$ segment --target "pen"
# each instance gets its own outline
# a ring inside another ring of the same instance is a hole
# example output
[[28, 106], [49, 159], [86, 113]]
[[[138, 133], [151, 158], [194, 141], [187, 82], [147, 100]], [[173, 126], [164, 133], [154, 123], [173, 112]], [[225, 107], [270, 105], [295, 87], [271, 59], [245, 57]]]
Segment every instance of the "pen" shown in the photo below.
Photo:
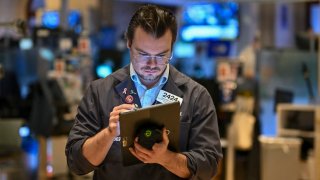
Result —
[[136, 104], [134, 104], [134, 106], [133, 110], [135, 111], [139, 109], [138, 105]]

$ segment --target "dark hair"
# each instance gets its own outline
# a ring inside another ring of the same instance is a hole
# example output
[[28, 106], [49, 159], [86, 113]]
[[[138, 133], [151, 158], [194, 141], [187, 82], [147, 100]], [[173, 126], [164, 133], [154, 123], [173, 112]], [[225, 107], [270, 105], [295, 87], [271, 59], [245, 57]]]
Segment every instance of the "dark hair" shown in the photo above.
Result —
[[156, 38], [159, 38], [163, 36], [167, 30], [169, 28], [172, 34], [172, 46], [174, 42], [175, 42], [177, 34], [177, 24], [176, 19], [173, 13], [170, 11], [164, 8], [153, 5], [148, 4], [143, 6], [138, 9], [132, 17], [129, 23], [126, 34], [126, 37], [130, 44], [131, 44], [134, 37], [134, 33], [137, 27], [141, 27], [144, 31], [152, 35]]

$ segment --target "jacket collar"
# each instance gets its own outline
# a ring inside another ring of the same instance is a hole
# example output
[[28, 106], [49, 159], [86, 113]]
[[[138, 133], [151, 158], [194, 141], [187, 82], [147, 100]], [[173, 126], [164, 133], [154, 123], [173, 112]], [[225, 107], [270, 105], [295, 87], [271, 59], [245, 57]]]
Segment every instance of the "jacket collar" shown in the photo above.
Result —
[[[169, 79], [167, 80], [173, 81], [173, 82], [176, 86], [180, 86], [184, 84], [188, 81], [188, 78], [177, 70], [174, 66], [170, 65], [169, 72]], [[126, 66], [116, 71], [116, 72], [110, 75], [114, 77], [114, 78], [121, 82], [128, 78], [130, 78], [130, 72], [129, 65]]]
[[137, 92], [136, 88], [131, 78], [126, 78], [115, 86], [115, 89], [121, 98], [123, 103], [131, 104], [135, 104], [139, 107], [141, 107], [140, 99]]
[[[163, 89], [164, 90], [171, 93], [181, 97], [183, 96], [183, 92], [181, 91], [179, 87], [186, 83], [187, 83], [188, 79], [186, 76], [179, 72], [176, 68], [171, 65], [170, 65], [168, 81], [167, 82], [164, 86]], [[127, 87], [128, 88], [134, 89], [135, 92], [137, 92], [132, 81], [130, 77], [130, 70], [129, 65], [128, 65], [123, 68], [120, 69], [111, 75], [121, 83], [117, 84], [115, 88], [120, 95], [123, 94], [123, 89]]]

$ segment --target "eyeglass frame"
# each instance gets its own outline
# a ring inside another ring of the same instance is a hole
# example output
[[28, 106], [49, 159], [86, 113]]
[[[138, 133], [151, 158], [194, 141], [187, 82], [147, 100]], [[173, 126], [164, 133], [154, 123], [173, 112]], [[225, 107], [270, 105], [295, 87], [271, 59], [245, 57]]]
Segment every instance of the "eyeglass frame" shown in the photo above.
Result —
[[[151, 55], [147, 53], [143, 54], [140, 54], [139, 51], [136, 55], [135, 51], [134, 53], [130, 47], [130, 51], [132, 52], [132, 55], [136, 62], [142, 64], [147, 64], [148, 61], [154, 59], [156, 60], [154, 61], [156, 61], [158, 65], [165, 65], [169, 63], [173, 56], [173, 55], [174, 54], [170, 53], [171, 55], [168, 57], [164, 55], [163, 56], [157, 55]], [[166, 60], [165, 63], [159, 63], [159, 60], [156, 58], [164, 59]], [[146, 58], [145, 60], [141, 60], [141, 58]]]

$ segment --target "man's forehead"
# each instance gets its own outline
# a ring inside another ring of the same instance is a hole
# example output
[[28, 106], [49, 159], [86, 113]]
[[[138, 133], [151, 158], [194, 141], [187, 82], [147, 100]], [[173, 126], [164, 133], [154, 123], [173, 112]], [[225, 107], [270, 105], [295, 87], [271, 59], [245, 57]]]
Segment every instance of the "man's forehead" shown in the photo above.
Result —
[[140, 26], [138, 26], [134, 31], [133, 35], [134, 35], [132, 40], [137, 39], [137, 36], [147, 36], [155, 40], [157, 40], [163, 38], [165, 36], [171, 37], [171, 41], [172, 39], [172, 33], [170, 29], [168, 27], [161, 36], [157, 36], [157, 34], [153, 32], [149, 32], [144, 29]]
[[166, 51], [170, 51], [171, 49], [172, 38], [171, 33], [172, 32], [168, 31], [162, 36], [158, 38], [156, 38], [152, 35], [149, 34], [141, 29], [136, 29], [135, 35], [130, 45], [131, 46], [135, 46], [133, 47], [137, 50], [142, 51], [149, 53], [156, 54], [162, 53]]

